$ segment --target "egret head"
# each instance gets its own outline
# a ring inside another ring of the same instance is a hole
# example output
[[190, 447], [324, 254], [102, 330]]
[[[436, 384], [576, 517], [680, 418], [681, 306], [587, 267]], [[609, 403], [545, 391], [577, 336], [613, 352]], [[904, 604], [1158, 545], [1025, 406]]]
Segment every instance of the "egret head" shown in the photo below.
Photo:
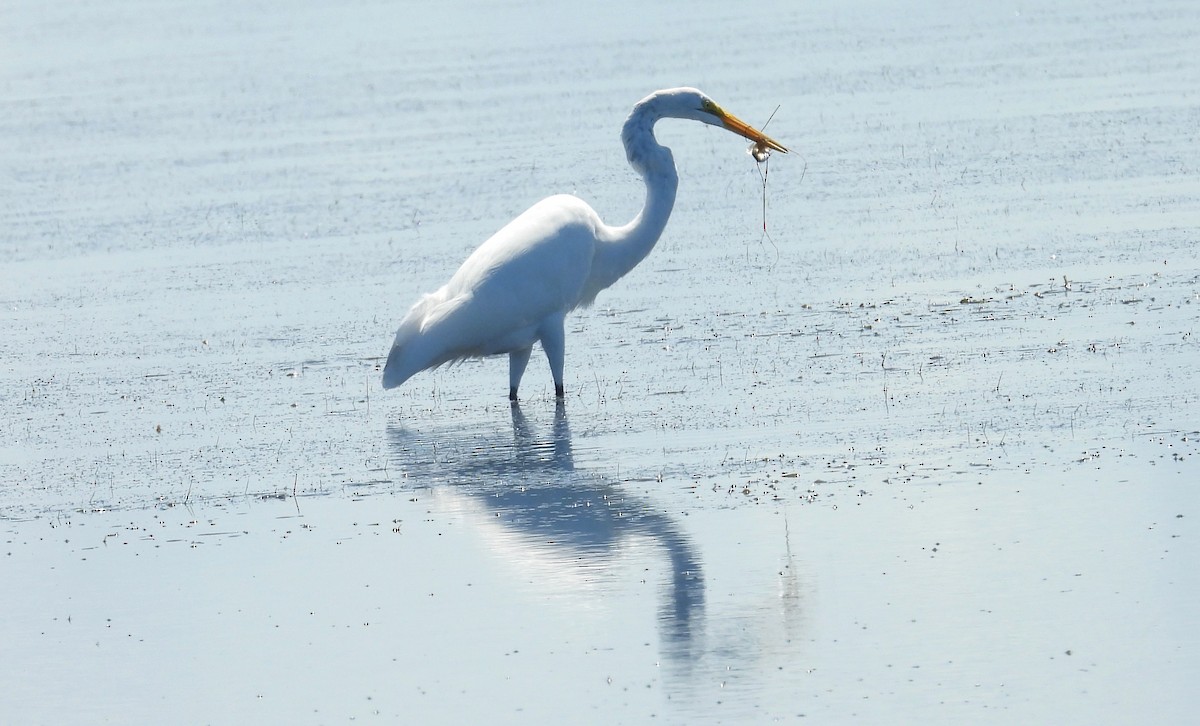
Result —
[[754, 142], [756, 149], [761, 149], [764, 154], [769, 150], [787, 153], [788, 149], [781, 144], [727, 111], [701, 91], [693, 88], [676, 88], [654, 94], [664, 101], [663, 115], [691, 119], [722, 128], [742, 136]]

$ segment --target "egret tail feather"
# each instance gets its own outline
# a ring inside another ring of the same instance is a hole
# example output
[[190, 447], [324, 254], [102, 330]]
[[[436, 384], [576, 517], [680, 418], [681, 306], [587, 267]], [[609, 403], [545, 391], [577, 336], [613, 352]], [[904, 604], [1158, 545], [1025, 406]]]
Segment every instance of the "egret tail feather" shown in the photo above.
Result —
[[382, 381], [382, 385], [384, 389], [390, 389], [398, 387], [416, 372], [403, 371], [402, 361], [403, 355], [403, 347], [398, 345], [394, 345], [389, 352], [388, 358], [383, 370]]

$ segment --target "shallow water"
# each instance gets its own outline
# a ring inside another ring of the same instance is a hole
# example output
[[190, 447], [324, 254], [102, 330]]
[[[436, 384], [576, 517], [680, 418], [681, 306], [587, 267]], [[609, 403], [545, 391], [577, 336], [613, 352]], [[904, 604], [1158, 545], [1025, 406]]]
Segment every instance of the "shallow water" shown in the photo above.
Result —
[[[1197, 406], [1200, 71], [1192, 50], [1200, 16], [1190, 3], [1067, 2], [1040, 8], [897, 7], [883, 2], [765, 6], [757, 16], [723, 4], [593, 9], [534, 2], [409, 8], [366, 2], [339, 9], [214, 1], [184, 8], [17, 4], [0, 30], [0, 146], [7, 165], [0, 245], [0, 396], [0, 525], [5, 533], [0, 715], [5, 722], [321, 721], [504, 722], [758, 722], [806, 717], [824, 722], [1186, 722], [1197, 706]], [[420, 375], [395, 392], [379, 389], [379, 365], [402, 313], [499, 225], [550, 192], [578, 192], [612, 222], [633, 217], [642, 194], [620, 151], [617, 130], [631, 104], [655, 87], [696, 84], [743, 118], [768, 128], [795, 153], [769, 160], [764, 227], [762, 177], [739, 138], [684, 122], [661, 124], [683, 178], [676, 210], [660, 245], [640, 267], [568, 322], [567, 400], [556, 406], [543, 360], [531, 361], [519, 408], [506, 402], [507, 362], [483, 360]]]

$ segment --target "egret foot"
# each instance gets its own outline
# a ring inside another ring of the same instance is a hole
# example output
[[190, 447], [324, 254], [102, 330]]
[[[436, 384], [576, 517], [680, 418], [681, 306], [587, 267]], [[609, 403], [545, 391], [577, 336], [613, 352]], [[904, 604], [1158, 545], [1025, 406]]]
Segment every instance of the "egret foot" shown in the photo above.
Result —
[[514, 388], [510, 388], [509, 395], [508, 397], [510, 401], [517, 401], [518, 399], [517, 392], [517, 388], [513, 387]]
[[557, 398], [563, 398], [565, 395], [564, 385], [555, 385], [555, 394]]

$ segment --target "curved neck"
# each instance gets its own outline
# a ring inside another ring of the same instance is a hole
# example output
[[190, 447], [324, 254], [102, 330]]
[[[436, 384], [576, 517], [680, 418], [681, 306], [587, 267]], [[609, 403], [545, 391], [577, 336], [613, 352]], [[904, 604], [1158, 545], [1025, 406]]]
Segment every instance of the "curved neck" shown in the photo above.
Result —
[[678, 185], [678, 177], [672, 154], [668, 148], [659, 144], [654, 136], [653, 126], [663, 116], [654, 103], [653, 96], [634, 107], [622, 130], [622, 138], [630, 165], [642, 176], [646, 185], [646, 200], [642, 210], [629, 224], [615, 228], [609, 228], [608, 233], [598, 246], [593, 264], [593, 280], [598, 284], [595, 291], [607, 287], [628, 272], [649, 254], [662, 234], [672, 211]]

